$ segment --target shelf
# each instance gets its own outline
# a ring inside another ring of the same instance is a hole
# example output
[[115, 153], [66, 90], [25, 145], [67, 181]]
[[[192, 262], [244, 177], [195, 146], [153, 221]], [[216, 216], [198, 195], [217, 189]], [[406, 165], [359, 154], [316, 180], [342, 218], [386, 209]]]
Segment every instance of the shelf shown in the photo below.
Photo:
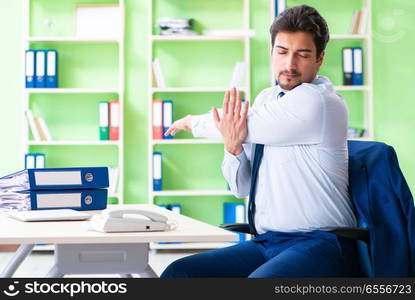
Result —
[[213, 35], [205, 35], [187, 36], [183, 35], [183, 36], [176, 35], [172, 36], [153, 35], [151, 38], [152, 41], [232, 41], [239, 40], [243, 41], [245, 39], [250, 38], [250, 36], [244, 35], [229, 35], [225, 36]]
[[99, 89], [77, 88], [27, 88], [26, 87], [25, 92], [31, 94], [90, 94], [111, 93], [120, 94], [120, 91], [117, 89]]
[[77, 42], [84, 43], [118, 43], [122, 42], [118, 39], [94, 38], [90, 38], [70, 37], [30, 37], [25, 39], [29, 42], [74, 42], [79, 43]]
[[216, 242], [218, 243], [212, 242], [210, 243], [206, 242], [192, 243], [188, 242], [184, 242], [182, 243], [167, 243], [169, 244], [151, 243], [150, 245], [150, 249], [154, 250], [175, 249], [184, 249], [182, 250], [189, 249], [215, 249], [222, 248], [234, 245], [237, 243], [235, 242], [221, 242], [223, 243]]
[[352, 39], [358, 39], [365, 40], [370, 38], [370, 36], [366, 34], [334, 34], [330, 35], [330, 40], [335, 40]]
[[334, 86], [334, 89], [337, 91], [365, 91], [370, 90], [370, 86], [358, 85], [352, 86], [354, 85], [350, 85], [348, 86]]
[[223, 144], [223, 142], [221, 141], [212, 140], [208, 139], [199, 139], [193, 138], [195, 139], [168, 139], [152, 140], [153, 145], [162, 144]]
[[[152, 92], [155, 93], [168, 93], [173, 92], [171, 93], [180, 92], [223, 92], [223, 93], [230, 89], [231, 88], [224, 88], [226, 87], [219, 88], [199, 87], [201, 88], [193, 87], [190, 87], [186, 88], [152, 88]], [[238, 90], [240, 91], [244, 91], [247, 89], [243, 88], [239, 88]]]
[[154, 191], [152, 192], [154, 196], [212, 196], [233, 195], [231, 191], [225, 190], [167, 190], [163, 191]]
[[75, 146], [79, 145], [83, 145], [112, 146], [119, 146], [120, 142], [118, 141], [30, 141], [29, 140], [28, 145], [33, 146], [37, 145], [52, 146], [69, 146], [73, 145]]

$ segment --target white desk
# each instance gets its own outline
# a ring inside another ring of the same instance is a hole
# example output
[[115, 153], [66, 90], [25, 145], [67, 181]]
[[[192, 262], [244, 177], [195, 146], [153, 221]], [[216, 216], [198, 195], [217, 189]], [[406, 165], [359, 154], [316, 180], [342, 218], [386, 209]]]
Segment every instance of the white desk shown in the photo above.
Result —
[[[112, 274], [117, 273], [122, 276], [131, 277], [131, 274], [141, 274], [139, 276], [158, 277], [148, 264], [149, 242], [211, 242], [238, 241], [238, 235], [222, 229], [167, 210], [154, 205], [139, 204], [137, 205], [125, 205], [125, 207], [132, 208], [150, 209], [164, 214], [178, 226], [173, 231], [153, 232], [107, 233], [96, 232], [90, 229], [88, 221], [33, 222], [22, 222], [8, 217], [4, 214], [0, 214], [0, 244], [21, 244], [13, 258], [1, 273], [1, 277], [11, 277], [19, 265], [31, 252], [35, 244], [42, 243], [55, 244], [55, 264], [46, 276], [51, 277], [61, 277], [67, 274]], [[90, 211], [91, 214], [98, 214], [102, 211]]]

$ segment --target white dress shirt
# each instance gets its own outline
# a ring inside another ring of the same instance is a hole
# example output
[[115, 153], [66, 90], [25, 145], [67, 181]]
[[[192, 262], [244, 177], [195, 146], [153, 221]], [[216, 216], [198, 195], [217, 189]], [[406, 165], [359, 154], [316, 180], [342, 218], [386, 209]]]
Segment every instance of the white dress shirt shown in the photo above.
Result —
[[[253, 144], [265, 144], [264, 151], [257, 179], [255, 222], [256, 229], [259, 234], [269, 231], [282, 231], [287, 232], [321, 230], [332, 227], [356, 227], [356, 222], [348, 192], [348, 161], [347, 138], [348, 115], [347, 108], [341, 96], [336, 94], [330, 81], [326, 77], [319, 76], [311, 83], [304, 83], [289, 91], [282, 97], [277, 99], [281, 88], [277, 86], [263, 90], [257, 97], [248, 114], [248, 135], [243, 145], [244, 151], [236, 157], [226, 151], [222, 165], [222, 172], [235, 196], [241, 198], [249, 195], [252, 163], [255, 148]], [[223, 140], [214, 123], [213, 117], [211, 113], [192, 117], [192, 132], [195, 137], [204, 137]]]

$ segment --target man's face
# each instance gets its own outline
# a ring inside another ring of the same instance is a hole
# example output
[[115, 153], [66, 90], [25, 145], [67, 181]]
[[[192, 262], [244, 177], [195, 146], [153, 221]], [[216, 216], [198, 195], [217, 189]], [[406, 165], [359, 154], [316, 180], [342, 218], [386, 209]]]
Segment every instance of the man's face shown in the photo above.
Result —
[[274, 76], [283, 90], [288, 91], [294, 88], [304, 82], [309, 83], [313, 81], [323, 61], [324, 55], [324, 50], [318, 58], [316, 55], [316, 47], [312, 35], [305, 32], [278, 32], [275, 38], [275, 42], [272, 51], [272, 64]]

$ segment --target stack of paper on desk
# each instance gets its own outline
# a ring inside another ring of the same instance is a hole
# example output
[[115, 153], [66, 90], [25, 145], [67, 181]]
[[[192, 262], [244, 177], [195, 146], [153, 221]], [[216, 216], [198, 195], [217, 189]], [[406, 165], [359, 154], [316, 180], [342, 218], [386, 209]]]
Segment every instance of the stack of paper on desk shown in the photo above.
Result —
[[26, 169], [6, 176], [0, 179], [0, 210], [27, 210], [69, 208], [79, 210], [97, 210], [106, 208], [109, 182], [108, 167], [82, 167], [80, 168], [54, 168]]

